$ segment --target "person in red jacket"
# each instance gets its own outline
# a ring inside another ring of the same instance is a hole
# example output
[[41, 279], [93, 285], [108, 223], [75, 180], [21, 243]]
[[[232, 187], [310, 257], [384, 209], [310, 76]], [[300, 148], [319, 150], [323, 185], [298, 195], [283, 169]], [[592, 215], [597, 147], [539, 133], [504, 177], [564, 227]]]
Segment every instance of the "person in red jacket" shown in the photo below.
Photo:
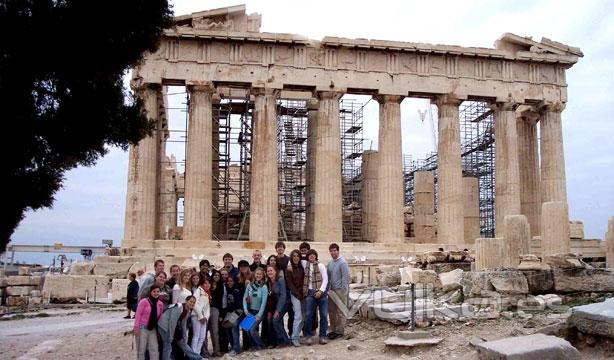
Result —
[[147, 297], [140, 300], [137, 306], [134, 325], [134, 334], [136, 338], [137, 350], [137, 359], [141, 360], [145, 358], [145, 351], [148, 350], [150, 360], [159, 360], [157, 328], [158, 321], [163, 311], [163, 302], [159, 299], [160, 293], [160, 288], [157, 284], [153, 284], [150, 289]]

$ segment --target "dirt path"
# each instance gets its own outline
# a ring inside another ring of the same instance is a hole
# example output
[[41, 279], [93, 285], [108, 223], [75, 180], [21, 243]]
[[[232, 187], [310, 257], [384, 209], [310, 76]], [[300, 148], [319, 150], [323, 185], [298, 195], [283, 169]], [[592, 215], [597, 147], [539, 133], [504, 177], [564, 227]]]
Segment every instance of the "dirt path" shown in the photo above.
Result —
[[[427, 329], [435, 336], [445, 339], [437, 346], [411, 349], [385, 347], [382, 341], [407, 327], [392, 325], [384, 322], [358, 320], [349, 322], [345, 339], [333, 341], [326, 345], [303, 346], [299, 348], [276, 349], [242, 353], [236, 358], [241, 359], [261, 358], [266, 359], [332, 359], [336, 360], [391, 359], [433, 360], [438, 359], [476, 359], [476, 350], [468, 343], [475, 335], [488, 340], [533, 333], [540, 327], [553, 321], [542, 317], [535, 317], [532, 321], [500, 319], [461, 323], [455, 322]], [[58, 312], [49, 317], [4, 321], [0, 321], [0, 337], [2, 341], [2, 359], [132, 359], [136, 358], [136, 351], [132, 347], [132, 334], [127, 334], [132, 328], [133, 320], [123, 320], [124, 311], [103, 311], [98, 309], [82, 310], [76, 314], [72, 311]], [[584, 358], [597, 360], [614, 358], [614, 353], [607, 353], [597, 348], [587, 348], [580, 349]]]

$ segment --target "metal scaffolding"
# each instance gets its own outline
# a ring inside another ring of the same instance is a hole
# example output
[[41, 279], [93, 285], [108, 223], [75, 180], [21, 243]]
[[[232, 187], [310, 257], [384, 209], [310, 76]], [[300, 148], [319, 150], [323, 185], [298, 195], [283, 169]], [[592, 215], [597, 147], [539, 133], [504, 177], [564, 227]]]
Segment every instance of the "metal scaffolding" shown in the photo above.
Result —
[[[460, 134], [461, 146], [461, 159], [463, 175], [478, 177], [479, 195], [480, 230], [481, 237], [494, 237], [495, 224], [494, 201], [495, 177], [495, 166], [494, 119], [492, 110], [490, 110], [485, 102], [473, 101], [465, 101], [459, 107]], [[438, 194], [437, 183], [437, 153], [431, 152], [424, 159], [413, 160], [405, 155], [404, 160], [405, 198], [406, 205], [413, 205], [413, 175], [415, 171], [434, 171], [435, 181], [435, 198]]]
[[361, 187], [362, 185], [362, 157], [364, 144], [363, 131], [363, 110], [365, 105], [353, 99], [342, 99], [340, 102], [340, 123], [342, 174], [343, 234], [343, 242], [350, 242], [361, 241], [362, 237]]
[[278, 105], [278, 170], [279, 192], [280, 238], [291, 241], [303, 241], [306, 237], [305, 229], [306, 217], [306, 197], [305, 190], [306, 186], [307, 140], [308, 113], [306, 100], [297, 100], [281, 99]]

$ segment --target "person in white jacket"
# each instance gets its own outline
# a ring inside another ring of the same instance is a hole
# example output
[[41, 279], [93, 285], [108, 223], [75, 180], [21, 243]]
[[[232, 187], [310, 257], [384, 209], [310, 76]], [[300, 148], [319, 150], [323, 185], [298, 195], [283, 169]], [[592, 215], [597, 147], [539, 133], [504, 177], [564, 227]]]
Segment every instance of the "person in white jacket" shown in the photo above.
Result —
[[195, 305], [192, 311], [191, 318], [192, 328], [193, 334], [191, 343], [191, 347], [194, 352], [200, 353], [204, 342], [207, 331], [207, 323], [210, 316], [210, 302], [211, 298], [210, 291], [211, 284], [208, 278], [204, 277], [201, 279], [198, 287], [193, 294], [196, 299]]

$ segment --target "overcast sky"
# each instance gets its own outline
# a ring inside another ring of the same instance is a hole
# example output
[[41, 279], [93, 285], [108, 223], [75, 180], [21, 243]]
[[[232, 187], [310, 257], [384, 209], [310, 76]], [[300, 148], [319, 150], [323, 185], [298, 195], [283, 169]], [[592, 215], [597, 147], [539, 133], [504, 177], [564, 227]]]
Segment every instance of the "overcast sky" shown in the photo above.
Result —
[[[300, 34], [318, 40], [325, 36], [378, 39], [469, 46], [490, 47], [501, 34], [509, 32], [539, 40], [543, 37], [581, 48], [585, 55], [567, 74], [569, 101], [563, 115], [567, 183], [570, 218], [584, 221], [586, 238], [603, 238], [609, 216], [614, 216], [614, 2], [604, 0], [587, 2], [552, 0], [542, 1], [377, 1], [245, 1], [248, 13], [262, 13], [262, 31]], [[128, 153], [114, 149], [94, 167], [76, 169], [68, 173], [63, 190], [58, 193], [53, 208], [29, 213], [14, 234], [13, 244], [49, 244], [61, 242], [67, 245], [100, 245], [101, 239], [112, 239], [119, 246], [123, 232]], [[406, 99], [402, 105], [403, 137], [403, 152], [417, 158], [432, 150], [432, 132], [429, 123], [421, 123], [417, 111], [427, 109], [425, 100]], [[240, 4], [240, 1], [174, 1], [175, 15]], [[377, 107], [372, 101], [365, 110], [365, 148], [377, 149]], [[20, 259], [30, 260], [34, 258], [21, 255]]]

